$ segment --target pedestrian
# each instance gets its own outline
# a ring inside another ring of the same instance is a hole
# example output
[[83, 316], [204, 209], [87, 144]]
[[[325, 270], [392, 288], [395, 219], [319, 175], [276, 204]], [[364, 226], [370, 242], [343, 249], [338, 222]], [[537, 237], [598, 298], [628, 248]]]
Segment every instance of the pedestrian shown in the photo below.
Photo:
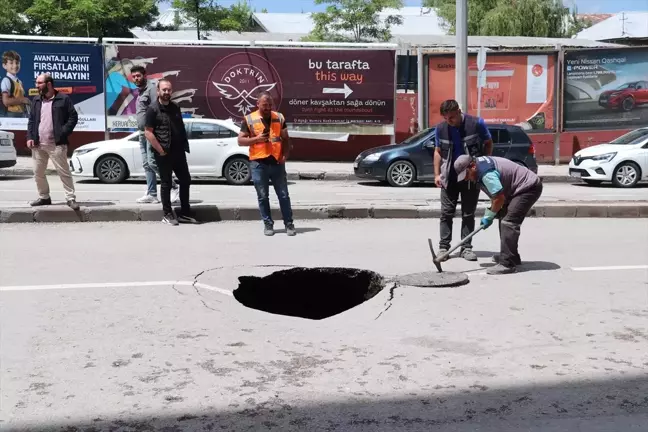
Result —
[[37, 200], [30, 202], [31, 206], [52, 205], [48, 180], [45, 174], [50, 158], [53, 163], [64, 188], [67, 205], [74, 210], [79, 209], [75, 194], [75, 187], [68, 163], [67, 154], [69, 138], [78, 122], [78, 115], [72, 100], [66, 95], [56, 90], [53, 78], [48, 74], [40, 74], [36, 80], [38, 95], [34, 97], [28, 120], [27, 131], [27, 147], [31, 149], [34, 168], [34, 176], [39, 196]]
[[[154, 158], [159, 171], [161, 182], [161, 197], [164, 216], [161, 222], [175, 226], [179, 223], [197, 223], [196, 219], [192, 217], [189, 198], [190, 182], [191, 180], [187, 162], [186, 153], [190, 152], [189, 144], [183, 118], [179, 106], [170, 100], [173, 92], [171, 81], [164, 79], [157, 81], [157, 98], [147, 107], [145, 125], [145, 135], [155, 151]], [[171, 193], [173, 172], [177, 177], [179, 181], [181, 211], [176, 218], [171, 205]]]
[[[460, 155], [466, 154], [474, 157], [488, 155], [492, 153], [493, 142], [489, 131], [483, 119], [463, 113], [456, 100], [445, 100], [440, 107], [440, 112], [444, 120], [437, 125], [435, 131], [435, 139], [436, 145], [434, 159], [435, 183], [441, 190], [440, 242], [439, 247], [441, 253], [447, 252], [450, 248], [452, 237], [453, 222], [459, 197], [461, 197], [461, 210], [462, 214], [461, 235], [462, 240], [475, 229], [475, 212], [477, 207], [480, 189], [470, 182], [459, 183], [453, 165]], [[472, 239], [462, 245], [460, 256], [469, 261], [476, 261], [477, 257], [472, 248]]]
[[[131, 74], [133, 81], [138, 89], [138, 93], [136, 115], [139, 132], [139, 140], [142, 164], [145, 174], [147, 186], [147, 191], [145, 195], [137, 200], [138, 203], [159, 203], [157, 196], [157, 182], [156, 173], [159, 177], [159, 173], [155, 159], [154, 151], [151, 145], [147, 140], [145, 135], [146, 111], [151, 102], [157, 100], [157, 87], [155, 82], [147, 79], [145, 67], [140, 66], [133, 66], [131, 69]], [[178, 201], [179, 197], [179, 190], [178, 185], [174, 181], [172, 185], [171, 202], [174, 203]]]
[[486, 229], [491, 225], [496, 216], [499, 220], [500, 242], [500, 253], [494, 256], [493, 260], [497, 265], [487, 270], [487, 274], [496, 275], [514, 273], [522, 263], [518, 248], [521, 226], [526, 216], [542, 194], [543, 187], [541, 179], [532, 171], [505, 158], [489, 156], [473, 158], [463, 154], [454, 162], [454, 168], [458, 175], [458, 181], [474, 181], [490, 197], [491, 204], [481, 221], [481, 225]]
[[269, 236], [274, 235], [274, 222], [272, 218], [269, 200], [269, 182], [271, 181], [278, 199], [286, 232], [289, 237], [296, 235], [293, 219], [291, 204], [288, 188], [285, 163], [290, 154], [291, 144], [284, 116], [280, 113], [272, 110], [273, 106], [273, 98], [268, 92], [262, 92], [258, 95], [257, 102], [258, 110], [246, 115], [241, 126], [238, 142], [240, 146], [249, 146], [249, 155], [252, 178], [257, 194], [259, 209], [264, 225], [264, 235]]

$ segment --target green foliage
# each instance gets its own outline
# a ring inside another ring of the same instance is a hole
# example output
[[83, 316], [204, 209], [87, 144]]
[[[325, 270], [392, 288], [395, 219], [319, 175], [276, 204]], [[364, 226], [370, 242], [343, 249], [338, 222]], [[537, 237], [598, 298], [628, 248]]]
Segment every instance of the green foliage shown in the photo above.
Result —
[[[586, 24], [576, 18], [576, 14], [563, 5], [562, 0], [469, 0], [468, 5], [468, 35], [549, 37], [554, 38], [569, 37], [584, 28]], [[451, 34], [455, 34], [456, 12], [456, 0], [424, 0], [424, 5], [435, 9], [440, 18], [444, 20], [446, 28]]]
[[28, 34], [54, 36], [101, 37], [105, 36], [122, 37], [131, 37], [130, 28], [145, 26], [152, 22], [158, 13], [158, 9], [155, 0], [0, 0], [0, 6], [3, 12], [0, 22], [0, 32], [12, 34]]
[[247, 1], [241, 1], [227, 8], [219, 4], [214, 0], [174, 0], [173, 5], [187, 20], [195, 25], [200, 38], [204, 38], [209, 31], [233, 31], [242, 32], [250, 30], [253, 26], [252, 14], [253, 12]]
[[315, 4], [319, 5], [324, 4], [328, 5], [325, 12], [313, 13], [312, 18], [315, 25], [313, 31], [306, 37], [301, 39], [306, 41], [357, 42], [389, 41], [391, 37], [391, 26], [402, 24], [402, 17], [398, 15], [390, 15], [383, 19], [379, 16], [380, 12], [387, 8], [402, 8], [405, 3], [401, 0], [315, 0]]

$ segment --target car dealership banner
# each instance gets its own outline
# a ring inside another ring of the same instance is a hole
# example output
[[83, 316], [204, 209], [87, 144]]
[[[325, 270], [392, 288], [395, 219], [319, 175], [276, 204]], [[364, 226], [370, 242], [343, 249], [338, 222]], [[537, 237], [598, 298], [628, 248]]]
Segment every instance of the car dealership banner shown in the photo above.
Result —
[[344, 50], [281, 48], [242, 48], [116, 45], [108, 45], [105, 52], [106, 66], [106, 107], [109, 128], [113, 131], [134, 130], [137, 126], [135, 115], [138, 91], [130, 75], [131, 68], [136, 65], [145, 66], [149, 79], [169, 78], [173, 86], [172, 100], [178, 104], [186, 117], [230, 119], [238, 121], [255, 109], [259, 93], [266, 90], [274, 97], [275, 109], [283, 113], [288, 123], [303, 124], [365, 124], [390, 125], [394, 123], [395, 67], [395, 52], [391, 50]]
[[593, 129], [644, 126], [648, 124], [648, 49], [617, 48], [601, 50], [566, 51], [564, 65], [565, 74], [564, 85], [564, 129], [584, 128]]
[[0, 41], [0, 50], [3, 69], [0, 74], [3, 100], [10, 103], [0, 102], [0, 130], [26, 130], [31, 106], [31, 101], [38, 93], [35, 83], [37, 75], [48, 73], [53, 77], [56, 90], [71, 97], [80, 118], [74, 131], [105, 131], [105, 107], [103, 89], [103, 76], [102, 47], [98, 45], [82, 44], [43, 43]]
[[[492, 54], [488, 53], [484, 70], [486, 83], [482, 89], [480, 115], [488, 123], [502, 123], [519, 125], [527, 130], [549, 130], [554, 128], [555, 54]], [[429, 123], [432, 127], [443, 120], [439, 111], [441, 103], [445, 100], [455, 98], [455, 58], [448, 56], [429, 56]], [[468, 107], [463, 110], [472, 115], [477, 115], [478, 99], [478, 69], [475, 55], [470, 55], [468, 62]]]

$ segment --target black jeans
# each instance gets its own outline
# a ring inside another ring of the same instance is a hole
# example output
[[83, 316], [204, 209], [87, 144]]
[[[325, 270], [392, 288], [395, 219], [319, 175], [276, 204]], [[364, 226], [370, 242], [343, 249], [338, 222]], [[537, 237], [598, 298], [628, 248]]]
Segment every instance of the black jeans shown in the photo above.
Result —
[[188, 216], [190, 212], [189, 193], [191, 179], [188, 167], [185, 150], [181, 149], [173, 149], [164, 156], [162, 156], [155, 151], [155, 160], [158, 167], [161, 184], [160, 188], [162, 205], [165, 216], [173, 214], [171, 204], [170, 193], [173, 183], [173, 174], [174, 172], [179, 181], [181, 209], [182, 213]]
[[507, 267], [515, 267], [517, 262], [521, 262], [518, 247], [519, 238], [521, 233], [521, 225], [529, 212], [542, 194], [543, 186], [541, 182], [535, 186], [528, 190], [515, 196], [508, 200], [497, 216], [499, 220], [500, 243], [501, 241], [499, 263]]
[[[469, 235], [475, 228], [475, 213], [478, 201], [480, 190], [477, 184], [466, 181], [460, 182], [450, 181], [447, 188], [441, 189], [441, 205], [440, 232], [441, 239], [439, 245], [440, 249], [449, 250], [451, 246], [453, 222], [459, 197], [461, 197], [461, 208], [462, 216], [461, 237], [462, 239]], [[461, 249], [472, 249], [472, 239], [463, 245]]]
[[257, 194], [259, 208], [261, 216], [265, 224], [270, 225], [274, 224], [271, 213], [269, 198], [269, 184], [272, 180], [272, 183], [278, 199], [284, 223], [284, 225], [289, 225], [293, 223], [293, 219], [291, 202], [288, 190], [287, 177], [285, 168], [285, 164], [259, 162], [254, 160], [249, 162], [252, 173], [252, 178]]

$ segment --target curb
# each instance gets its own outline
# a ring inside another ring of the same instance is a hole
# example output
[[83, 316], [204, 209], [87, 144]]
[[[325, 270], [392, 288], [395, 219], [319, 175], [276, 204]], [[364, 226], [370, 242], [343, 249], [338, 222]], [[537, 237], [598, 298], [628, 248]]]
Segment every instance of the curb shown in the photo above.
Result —
[[[0, 209], [0, 223], [32, 223], [37, 222], [52, 223], [75, 222], [142, 222], [160, 221], [163, 217], [161, 208], [126, 206], [87, 207], [74, 211], [62, 205], [39, 209], [25, 208], [10, 208]], [[436, 219], [441, 215], [440, 206], [303, 206], [296, 205], [292, 208], [295, 220], [340, 219]], [[648, 203], [589, 203], [575, 204], [549, 203], [533, 206], [527, 217], [544, 218], [648, 218]], [[197, 205], [193, 207], [197, 219], [203, 222], [238, 221], [260, 221], [259, 212], [257, 206], [233, 206]], [[273, 209], [273, 219], [281, 220], [280, 209]], [[485, 205], [480, 205], [476, 212], [476, 217], [481, 217], [485, 209]], [[455, 217], [460, 217], [459, 210]]]
[[[373, 180], [356, 177], [353, 173], [337, 172], [313, 171], [288, 171], [287, 176], [288, 180], [307, 180], [330, 181], [371, 181]], [[580, 179], [576, 179], [566, 175], [548, 175], [546, 176], [540, 176], [544, 183], [580, 183]], [[0, 174], [6, 176], [33, 176], [33, 170], [26, 168], [9, 168], [1, 170]], [[47, 168], [46, 175], [56, 175], [56, 170]]]

